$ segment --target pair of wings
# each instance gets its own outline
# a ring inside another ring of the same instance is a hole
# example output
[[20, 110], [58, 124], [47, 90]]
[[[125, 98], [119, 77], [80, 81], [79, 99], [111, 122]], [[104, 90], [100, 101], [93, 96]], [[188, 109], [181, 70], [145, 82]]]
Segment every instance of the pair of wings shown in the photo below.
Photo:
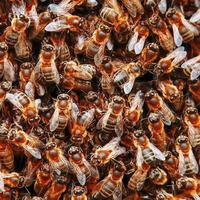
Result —
[[138, 109], [142, 109], [144, 102], [144, 98], [142, 96], [143, 94], [141, 90], [139, 90], [135, 95], [130, 104], [131, 104], [131, 106], [129, 110], [129, 112], [132, 112], [138, 108]]
[[8, 61], [7, 57], [5, 60], [4, 58], [4, 64], [3, 62], [4, 67], [3, 65], [4, 69], [3, 76], [5, 80], [13, 82], [13, 80], [14, 82], [16, 78], [15, 77], [15, 70], [13, 65], [9, 59]]
[[199, 135], [200, 138], [200, 129], [195, 127], [189, 122], [188, 123], [188, 136], [190, 140], [190, 142], [193, 148], [194, 147], [199, 144], [196, 143], [196, 137], [197, 139]]

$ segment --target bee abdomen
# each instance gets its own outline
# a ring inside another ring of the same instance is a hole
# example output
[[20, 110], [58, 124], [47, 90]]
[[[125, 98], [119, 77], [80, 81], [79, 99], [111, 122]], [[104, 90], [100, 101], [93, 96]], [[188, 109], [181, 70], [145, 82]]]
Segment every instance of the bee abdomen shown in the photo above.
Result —
[[183, 38], [183, 40], [186, 44], [187, 43], [193, 40], [194, 39], [194, 35], [193, 32], [192, 32], [189, 30], [184, 28], [183, 30], [182, 28], [181, 34]]
[[86, 55], [87, 57], [92, 59], [93, 57], [94, 59], [95, 53], [96, 55], [99, 50], [100, 46], [99, 44], [95, 44], [92, 40], [88, 45], [86, 49]]
[[10, 47], [14, 47], [18, 40], [19, 34], [17, 32], [13, 32], [10, 34], [5, 36], [5, 40], [6, 44]]
[[155, 161], [155, 156], [152, 150], [148, 149], [144, 149], [142, 153], [145, 161], [149, 164], [150, 164]]
[[105, 184], [102, 188], [100, 192], [103, 197], [106, 198], [112, 195], [112, 194], [116, 187], [116, 184], [112, 183], [114, 182], [109, 181], [109, 182]]

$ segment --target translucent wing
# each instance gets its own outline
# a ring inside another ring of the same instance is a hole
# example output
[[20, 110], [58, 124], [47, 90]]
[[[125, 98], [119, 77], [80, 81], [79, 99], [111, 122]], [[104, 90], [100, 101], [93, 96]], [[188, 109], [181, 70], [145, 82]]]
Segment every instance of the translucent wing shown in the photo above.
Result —
[[79, 121], [83, 126], [88, 127], [92, 122], [94, 118], [95, 110], [96, 109], [91, 109], [85, 112], [84, 113], [81, 117]]
[[178, 156], [179, 161], [179, 165], [178, 166], [179, 169], [179, 173], [182, 177], [184, 175], [186, 170], [185, 159], [181, 150], [178, 151], [179, 155], [179, 158]]
[[165, 160], [165, 156], [164, 155], [160, 150], [151, 143], [149, 143], [149, 147], [154, 153], [156, 158], [163, 161]]
[[125, 76], [129, 77], [129, 76], [125, 70], [120, 70], [119, 73], [118, 72], [116, 76], [115, 76], [113, 81], [117, 83], [118, 82]]
[[166, 59], [171, 59], [177, 57], [180, 53], [185, 51], [185, 47], [181, 46], [179, 47], [178, 47], [173, 51], [167, 55]]
[[47, 9], [53, 13], [54, 13], [58, 16], [65, 15], [66, 13], [65, 9], [60, 6], [56, 4], [49, 4], [47, 8]]
[[100, 119], [97, 124], [97, 129], [101, 129], [105, 127], [109, 118], [109, 117], [111, 113], [111, 109], [109, 109]]
[[59, 157], [60, 159], [60, 160], [64, 165], [65, 166], [67, 171], [68, 171], [70, 167], [70, 163], [64, 155], [63, 156], [61, 152]]
[[75, 122], [77, 119], [77, 117], [79, 113], [79, 109], [77, 105], [74, 103], [72, 103], [71, 116], [71, 117]]
[[200, 9], [198, 9], [192, 16], [190, 19], [190, 22], [193, 23], [198, 22], [200, 19]]
[[159, 5], [158, 3], [158, 7], [161, 13], [164, 14], [166, 13], [167, 7], [167, 1], [165, 0], [160, 0]]
[[107, 87], [106, 86], [106, 90], [109, 94], [113, 94], [113, 93], [115, 89], [113, 85], [112, 79], [111, 78], [107, 73], [102, 71], [101, 84], [102, 85], [106, 85]]
[[139, 36], [138, 32], [135, 32], [134, 35], [131, 36], [129, 40], [127, 45], [128, 51], [132, 51], [134, 48], [134, 47], [138, 40], [138, 36]]
[[183, 17], [182, 16], [181, 20], [185, 27], [194, 33], [195, 36], [198, 36], [199, 34], [199, 32], [197, 28], [191, 24]]
[[15, 15], [20, 16], [21, 14], [24, 15], [26, 14], [26, 10], [24, 2], [22, 1], [23, 2], [19, 5], [18, 5], [14, 3], [12, 5], [12, 13]]
[[7, 59], [5, 59], [4, 62], [4, 76], [5, 80], [9, 81], [13, 81], [11, 82], [15, 81], [15, 72], [14, 67], [11, 62]]
[[117, 186], [113, 193], [113, 200], [122, 200], [122, 181], [120, 181]]
[[23, 109], [23, 107], [20, 103], [16, 95], [9, 93], [6, 94], [6, 99], [10, 101], [14, 106], [21, 110]]
[[195, 5], [198, 9], [200, 6], [200, 1], [198, 0], [194, 0]]
[[143, 37], [141, 37], [139, 41], [135, 44], [134, 49], [136, 55], [140, 54], [142, 51], [143, 50], [146, 38], [144, 35]]
[[105, 45], [101, 45], [97, 53], [94, 57], [94, 62], [96, 66], [99, 66], [101, 64], [104, 57], [105, 47]]
[[135, 77], [131, 77], [133, 78], [130, 78], [128, 82], [123, 85], [124, 92], [125, 94], [129, 94], [131, 91], [134, 85], [135, 81]]
[[43, 158], [41, 157], [41, 153], [40, 153], [39, 149], [31, 147], [32, 146], [26, 145], [22, 145], [23, 148], [27, 151], [33, 156], [38, 159], [39, 159]]
[[174, 24], [172, 26], [173, 31], [174, 41], [176, 45], [177, 47], [178, 45], [178, 47], [182, 45], [183, 39], [179, 31], [177, 26]]
[[0, 171], [0, 192], [4, 192], [5, 191], [4, 186], [4, 182], [3, 175]]
[[99, 177], [99, 172], [97, 168], [95, 166], [95, 168], [84, 158], [83, 157], [83, 162], [85, 166], [89, 169], [92, 177]]
[[53, 72], [56, 80], [55, 79], [56, 84], [59, 84], [60, 80], [59, 74], [57, 69], [55, 61], [52, 61], [51, 65], [52, 69]]
[[34, 96], [35, 92], [34, 84], [30, 81], [25, 85], [25, 94], [31, 98], [33, 100], [34, 100]]
[[50, 126], [49, 127], [51, 132], [55, 131], [59, 124], [59, 110], [60, 109], [56, 108], [50, 120]]
[[112, 150], [112, 152], [110, 154], [110, 158], [113, 159], [114, 159], [118, 156], [125, 153], [126, 151], [125, 147], [118, 146], [120, 145], [118, 143]]
[[121, 137], [122, 136], [124, 131], [123, 124], [123, 119], [122, 115], [120, 115], [117, 120], [117, 123], [115, 127], [115, 131], [117, 135], [117, 136]]
[[195, 200], [200, 200], [200, 198], [198, 194], [194, 193], [191, 194], [191, 195], [194, 199]]
[[106, 150], [107, 151], [112, 150], [117, 146], [119, 146], [120, 138], [121, 137], [116, 137], [114, 138], [108, 143], [101, 148], [101, 150]]
[[77, 179], [82, 186], [85, 185], [86, 181], [86, 177], [84, 173], [83, 173], [78, 165], [74, 164], [71, 163], [71, 167], [75, 174], [77, 178]]
[[186, 68], [192, 65], [193, 65], [200, 60], [200, 55], [197, 56], [188, 60], [181, 65], [181, 68]]
[[107, 43], [106, 44], [107, 47], [109, 51], [113, 50], [114, 45], [111, 39], [109, 38]]
[[60, 19], [61, 20], [57, 20], [50, 23], [45, 27], [45, 30], [48, 32], [59, 32], [64, 30], [70, 28], [70, 26], [66, 24], [66, 20]]
[[190, 75], [190, 79], [193, 80], [197, 79], [200, 75], [200, 63], [197, 63], [192, 66], [192, 70]]
[[137, 146], [137, 150], [136, 159], [136, 163], [137, 167], [141, 167], [144, 161], [143, 155], [142, 154], [142, 150], [140, 146], [138, 144]]
[[199, 167], [195, 157], [192, 150], [190, 150], [189, 155], [190, 162], [191, 162], [194, 167], [194, 172], [197, 174], [199, 171]]
[[180, 51], [179, 55], [177, 55], [175, 59], [173, 61], [174, 65], [176, 65], [186, 58], [187, 54], [187, 52], [185, 51], [181, 52]]
[[77, 49], [77, 51], [82, 51], [85, 45], [85, 41], [86, 39], [84, 35], [79, 35], [77, 39], [77, 43], [75, 45], [75, 49]]
[[142, 108], [144, 103], [144, 98], [142, 98], [143, 93], [142, 92], [140, 89], [136, 94], [132, 101], [131, 100], [131, 105], [130, 112], [134, 111], [137, 107]]
[[39, 19], [38, 14], [36, 8], [35, 4], [34, 6], [33, 4], [31, 11], [28, 15], [29, 15], [29, 17], [33, 19], [35, 23], [35, 26], [38, 26], [39, 22]]

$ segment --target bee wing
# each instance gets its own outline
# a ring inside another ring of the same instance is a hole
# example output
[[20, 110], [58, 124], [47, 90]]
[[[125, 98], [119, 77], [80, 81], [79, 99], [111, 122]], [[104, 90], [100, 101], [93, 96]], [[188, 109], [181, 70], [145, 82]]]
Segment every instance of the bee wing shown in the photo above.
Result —
[[181, 52], [180, 51], [179, 55], [177, 55], [175, 59], [173, 61], [174, 65], [176, 65], [182, 61], [182, 60], [186, 58], [187, 54], [187, 52], [185, 51]]
[[8, 81], [13, 81], [11, 82], [15, 81], [15, 72], [13, 64], [7, 59], [5, 59], [4, 62], [4, 78]]
[[144, 102], [144, 98], [142, 98], [142, 94], [143, 94], [141, 90], [139, 90], [136, 94], [131, 103], [130, 113], [131, 112], [133, 111], [138, 107], [142, 109]]
[[190, 161], [194, 167], [194, 172], [197, 174], [199, 171], [199, 167], [195, 157], [193, 153], [192, 148], [189, 153], [189, 157]]
[[14, 106], [21, 110], [23, 110], [23, 107], [20, 103], [17, 97], [15, 97], [17, 96], [11, 93], [6, 93], [6, 99], [10, 101]]
[[113, 193], [113, 200], [122, 200], [122, 181], [120, 181], [117, 186]]
[[92, 177], [97, 177], [98, 179], [99, 175], [99, 172], [97, 168], [92, 166], [84, 157], [83, 162], [85, 165], [90, 171]]
[[134, 85], [135, 81], [135, 77], [131, 77], [128, 82], [123, 85], [124, 92], [125, 94], [129, 94], [131, 91]]
[[192, 58], [188, 60], [181, 65], [181, 68], [185, 68], [190, 67], [190, 66], [195, 64], [196, 63], [200, 60], [200, 55], [197, 56]]
[[29, 17], [33, 19], [36, 27], [37, 25], [38, 27], [39, 21], [39, 17], [37, 12], [36, 7], [37, 6], [33, 5], [30, 13], [29, 12]]
[[18, 5], [14, 3], [13, 2], [12, 6], [11, 10], [12, 8], [12, 13], [15, 15], [20, 16], [21, 14], [24, 15], [26, 14], [26, 10], [25, 3], [22, 1], [20, 5]]
[[154, 153], [156, 158], [162, 161], [166, 160], [165, 159], [165, 157], [163, 153], [155, 146], [151, 143], [149, 143], [149, 147]]
[[181, 46], [179, 47], [178, 47], [173, 51], [167, 55], [166, 59], [172, 59], [177, 57], [181, 52], [185, 52], [185, 47]]
[[161, 13], [164, 14], [166, 13], [167, 7], [167, 1], [165, 0], [160, 0], [159, 4], [158, 2], [158, 7]]
[[69, 170], [71, 166], [70, 167], [70, 163], [64, 155], [60, 154], [60, 158], [59, 156], [61, 162], [64, 164], [67, 170], [68, 173], [68, 169]]
[[43, 158], [41, 156], [41, 154], [38, 148], [34, 148], [28, 145], [23, 144], [22, 147], [27, 151], [33, 156], [38, 159], [39, 159]]
[[81, 117], [79, 121], [84, 127], [88, 127], [92, 122], [94, 118], [95, 111], [94, 107], [93, 109], [91, 109], [85, 112], [84, 113]]
[[34, 84], [30, 81], [25, 85], [25, 94], [31, 98], [33, 100], [34, 100], [34, 96], [35, 92]]
[[191, 194], [191, 195], [194, 199], [195, 200], [200, 200], [200, 196], [198, 194], [194, 193]]
[[109, 117], [111, 113], [111, 109], [109, 109], [99, 120], [97, 123], [96, 127], [98, 128], [96, 129], [101, 129], [105, 127], [109, 118]]
[[200, 9], [198, 9], [191, 17], [189, 21], [192, 23], [198, 22], [200, 19]]
[[120, 15], [122, 14], [122, 12], [121, 8], [120, 8], [118, 3], [117, 0], [105, 0], [105, 2], [108, 6], [112, 8]]
[[178, 156], [179, 163], [178, 167], [179, 171], [179, 173], [182, 177], [185, 173], [186, 169], [185, 163], [185, 159], [181, 150], [178, 150], [179, 158]]
[[122, 115], [120, 115], [117, 120], [117, 123], [115, 127], [115, 131], [117, 136], [121, 137], [122, 136], [124, 131], [123, 124], [123, 119]]
[[114, 45], [111, 39], [109, 38], [106, 44], [107, 47], [109, 51], [112, 51], [114, 46]]
[[182, 45], [183, 39], [179, 31], [177, 26], [174, 24], [172, 26], [173, 31], [174, 41], [177, 47], [181, 46]]
[[181, 20], [182, 22], [185, 27], [194, 33], [195, 36], [198, 36], [199, 34], [199, 32], [197, 28], [186, 20], [183, 15], [181, 18]]
[[66, 20], [60, 19], [49, 23], [45, 28], [45, 31], [50, 32], [59, 32], [64, 30], [70, 28], [70, 26], [66, 24]]
[[121, 137], [116, 137], [114, 138], [108, 143], [101, 148], [101, 150], [106, 151], [112, 150], [117, 146], [119, 146], [120, 138]]
[[86, 39], [84, 35], [79, 35], [77, 38], [77, 43], [75, 45], [75, 49], [79, 50], [77, 51], [82, 51], [85, 45], [85, 41]]
[[60, 80], [59, 74], [57, 69], [55, 61], [52, 61], [51, 65], [53, 73], [54, 73], [56, 80], [56, 84], [59, 84]]
[[105, 49], [105, 45], [101, 45], [98, 51], [94, 57], [94, 62], [96, 66], [99, 66], [102, 62], [104, 55]]
[[0, 192], [4, 192], [5, 191], [4, 186], [4, 181], [3, 177], [4, 179], [3, 173], [0, 172]]
[[141, 37], [139, 41], [135, 44], [134, 49], [136, 55], [140, 54], [142, 51], [143, 50], [146, 38], [144, 35], [143, 37]]
[[137, 167], [141, 167], [144, 161], [143, 155], [142, 154], [142, 150], [140, 146], [138, 144], [137, 146], [137, 150], [136, 159], [136, 163]]
[[192, 70], [190, 75], [190, 79], [193, 80], [197, 79], [200, 75], [200, 63], [197, 63], [192, 66]]
[[139, 33], [137, 32], [135, 32], [134, 35], [131, 36], [129, 40], [127, 45], [128, 51], [132, 51], [134, 48], [134, 47], [138, 40]]
[[49, 127], [51, 132], [55, 131], [59, 124], [59, 109], [57, 108], [55, 108], [55, 110], [50, 120], [50, 124]]
[[78, 113], [79, 115], [79, 110], [78, 106], [74, 103], [72, 103], [71, 116], [72, 120], [76, 121], [77, 119]]

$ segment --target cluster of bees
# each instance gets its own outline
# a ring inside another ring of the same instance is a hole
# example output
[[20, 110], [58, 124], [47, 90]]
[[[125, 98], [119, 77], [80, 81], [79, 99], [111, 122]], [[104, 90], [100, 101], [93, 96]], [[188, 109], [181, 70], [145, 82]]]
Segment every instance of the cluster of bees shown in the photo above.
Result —
[[101, 200], [105, 199], [122, 200], [200, 200], [200, 178], [199, 173], [200, 153], [200, 117], [199, 113], [200, 97], [200, 0], [0, 0], [0, 7], [0, 123], [0, 200]]

